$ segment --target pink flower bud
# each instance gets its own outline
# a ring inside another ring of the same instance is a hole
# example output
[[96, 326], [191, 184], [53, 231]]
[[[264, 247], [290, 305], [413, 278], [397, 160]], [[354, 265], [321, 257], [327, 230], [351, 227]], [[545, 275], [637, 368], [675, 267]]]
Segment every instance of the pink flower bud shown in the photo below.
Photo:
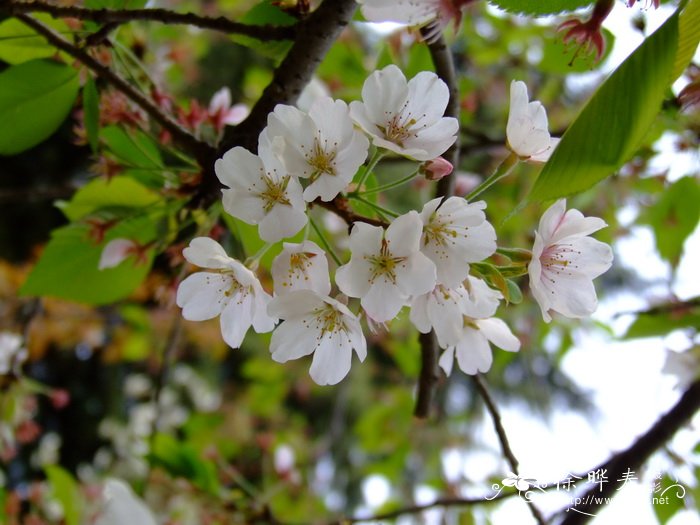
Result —
[[420, 167], [420, 171], [428, 180], [435, 181], [439, 180], [453, 172], [453, 165], [445, 159], [441, 157], [436, 158], [423, 163]]
[[65, 408], [70, 402], [70, 395], [67, 390], [63, 389], [55, 389], [50, 392], [49, 396], [52, 406], [58, 410]]

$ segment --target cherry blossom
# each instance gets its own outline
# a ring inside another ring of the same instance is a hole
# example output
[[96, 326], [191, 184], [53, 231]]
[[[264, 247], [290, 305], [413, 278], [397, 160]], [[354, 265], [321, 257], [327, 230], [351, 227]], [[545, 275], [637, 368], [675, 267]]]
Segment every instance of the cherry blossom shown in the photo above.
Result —
[[453, 367], [455, 355], [460, 369], [467, 374], [474, 375], [480, 372], [486, 372], [490, 369], [493, 359], [490, 343], [495, 345], [504, 350], [514, 352], [518, 351], [520, 347], [520, 342], [512, 333], [506, 324], [501, 320], [496, 318], [482, 319], [474, 319], [466, 318], [461, 337], [457, 344], [449, 347], [444, 351], [439, 360], [440, 367], [449, 375]]
[[284, 243], [282, 252], [273, 260], [271, 271], [274, 283], [274, 293], [278, 295], [301, 289], [311, 289], [323, 295], [330, 294], [331, 286], [329, 276], [328, 264], [325, 252], [313, 242], [308, 240], [298, 244]]
[[293, 106], [277, 105], [273, 113], [268, 116], [268, 133], [272, 136], [279, 136], [284, 138], [285, 147], [280, 155], [289, 173], [294, 176], [308, 178], [310, 182], [303, 194], [305, 200], [310, 202], [319, 197], [324, 201], [330, 201], [350, 183], [353, 177], [366, 158], [370, 142], [364, 135], [355, 129], [345, 102], [327, 97], [323, 97], [314, 101], [307, 115]]
[[228, 87], [223, 87], [212, 96], [208, 109], [208, 117], [215, 129], [219, 131], [223, 129], [226, 125], [235, 125], [243, 121], [247, 116], [249, 112], [248, 107], [244, 104], [238, 104], [232, 105], [231, 100], [231, 93]]
[[602, 219], [594, 217], [585, 217], [576, 209], [566, 210], [566, 199], [559, 199], [542, 215], [532, 251], [532, 259], [528, 267], [531, 290], [541, 309], [544, 320], [549, 323], [551, 319], [550, 311], [555, 311], [569, 318], [583, 318], [593, 313], [597, 307], [597, 298], [592, 280], [609, 269], [613, 259], [612, 251], [609, 245], [593, 239], [589, 235], [607, 226]]
[[407, 82], [405, 76], [397, 66], [389, 65], [383, 69], [372, 73], [364, 83], [362, 91], [363, 102], [353, 101], [350, 105], [350, 115], [361, 128], [370, 135], [375, 145], [419, 161], [428, 161], [440, 156], [455, 142], [459, 124], [455, 118], [443, 116], [449, 99], [449, 90], [446, 84], [432, 72], [421, 72]]
[[184, 256], [190, 263], [212, 271], [194, 273], [181, 282], [177, 291], [176, 302], [183, 309], [182, 314], [185, 319], [193, 321], [201, 321], [220, 316], [221, 332], [226, 343], [233, 348], [238, 348], [251, 325], [259, 334], [273, 330], [276, 320], [267, 314], [267, 305], [271, 298], [263, 289], [255, 274], [238, 261], [228, 256], [222, 247], [214, 240], [204, 237], [199, 237], [192, 240], [189, 246], [182, 251]]
[[350, 235], [351, 260], [336, 271], [336, 282], [341, 291], [351, 297], [359, 297], [363, 308], [374, 321], [380, 323], [393, 319], [411, 296], [419, 296], [433, 289], [436, 283], [436, 269], [431, 260], [419, 251], [422, 224], [418, 212], [412, 211], [395, 219], [386, 230], [360, 222], [355, 223]]
[[335, 385], [348, 374], [351, 366], [353, 348], [361, 362], [366, 358], [366, 341], [361, 328], [359, 320], [345, 305], [336, 300], [312, 290], [297, 290], [276, 297], [271, 301], [268, 310], [270, 315], [281, 318], [283, 322], [273, 333], [270, 346], [273, 360], [282, 363], [314, 353], [310, 373], [313, 380], [320, 385]]
[[0, 332], [0, 375], [4, 375], [13, 371], [17, 371], [22, 362], [26, 360], [28, 356], [28, 352], [23, 346], [22, 336], [8, 332]]
[[103, 249], [98, 264], [98, 269], [102, 270], [119, 266], [123, 261], [134, 255], [137, 264], [145, 264], [148, 259], [147, 250], [151, 245], [142, 245], [132, 240], [123, 238], [116, 238], [107, 243]]
[[220, 181], [230, 189], [222, 189], [224, 209], [231, 215], [251, 224], [259, 224], [259, 237], [268, 242], [275, 242], [295, 234], [302, 229], [308, 220], [302, 195], [302, 188], [297, 179], [289, 175], [284, 166], [274, 153], [272, 143], [265, 129], [259, 137], [258, 156], [241, 147], [235, 147], [224, 154], [223, 158], [216, 160], [215, 171]]
[[150, 509], [135, 495], [130, 487], [124, 481], [114, 478], [110, 478], [105, 482], [102, 494], [102, 507], [100, 513], [94, 523], [96, 525], [156, 525], [157, 522]]
[[439, 346], [445, 348], [458, 344], [463, 332], [464, 316], [475, 318], [488, 318], [495, 313], [502, 297], [501, 293], [488, 287], [484, 280], [469, 276], [464, 284], [451, 288], [439, 284], [431, 291], [421, 296], [414, 298], [411, 304], [410, 320], [421, 333], [428, 333], [431, 329], [435, 330]]
[[508, 147], [522, 159], [538, 162], [546, 162], [560, 139], [550, 137], [545, 107], [538, 101], [529, 102], [527, 87], [523, 81], [512, 81], [510, 92], [510, 109], [506, 131]]
[[459, 197], [450, 197], [441, 204], [442, 198], [437, 198], [426, 203], [420, 215], [423, 222], [423, 230], [420, 250], [436, 265], [438, 282], [452, 288], [465, 280], [469, 272], [469, 263], [484, 260], [496, 251], [496, 234], [494, 228], [486, 219], [483, 211], [486, 207], [486, 203], [482, 201], [470, 203]]
[[439, 157], [423, 163], [419, 168], [420, 173], [428, 180], [433, 181], [437, 181], [452, 173], [454, 168], [451, 163], [442, 157]]
[[693, 382], [700, 379], [700, 348], [695, 347], [681, 352], [666, 349], [666, 355], [664, 364], [661, 372], [675, 377], [676, 383], [675, 388], [679, 390], [684, 390], [691, 386]]

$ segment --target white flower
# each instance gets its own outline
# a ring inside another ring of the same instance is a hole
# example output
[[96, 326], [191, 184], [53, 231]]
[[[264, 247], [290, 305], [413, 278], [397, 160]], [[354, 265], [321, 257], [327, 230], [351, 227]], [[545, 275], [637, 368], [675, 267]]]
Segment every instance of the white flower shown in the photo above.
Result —
[[238, 348], [251, 325], [259, 334], [273, 330], [276, 320], [267, 315], [267, 304], [271, 298], [263, 289], [256, 276], [238, 261], [229, 257], [218, 243], [211, 239], [203, 237], [199, 237], [192, 240], [189, 247], [184, 249], [183, 254], [188, 262], [213, 271], [194, 273], [181, 282], [177, 291], [177, 303], [183, 310], [182, 314], [185, 319], [193, 321], [208, 320], [220, 315], [222, 337], [231, 348]]
[[208, 115], [210, 120], [215, 128], [220, 131], [227, 125], [234, 125], [240, 123], [247, 117], [249, 110], [245, 104], [237, 104], [232, 106], [231, 101], [231, 93], [228, 87], [223, 87], [212, 96], [208, 109]]
[[695, 347], [682, 352], [678, 352], [666, 349], [666, 358], [662, 370], [663, 373], [675, 376], [677, 383], [674, 388], [681, 390], [688, 388], [694, 382], [700, 378], [700, 347]]
[[12, 371], [17, 371], [20, 364], [26, 360], [28, 356], [28, 351], [22, 346], [22, 336], [7, 332], [2, 332], [0, 335], [0, 375], [8, 374]]
[[124, 481], [112, 478], [106, 481], [103, 489], [102, 498], [102, 510], [93, 525], [156, 525], [157, 522], [152, 513], [145, 503], [136, 496], [131, 489]]
[[410, 320], [421, 333], [427, 333], [434, 328], [440, 348], [457, 345], [462, 336], [465, 316], [472, 318], [487, 318], [492, 316], [496, 311], [502, 296], [499, 292], [488, 287], [484, 280], [469, 276], [465, 282], [466, 286], [461, 284], [454, 288], [449, 288], [439, 284], [431, 291], [426, 294], [414, 298], [411, 304]]
[[231, 189], [223, 189], [223, 208], [231, 215], [251, 224], [259, 224], [259, 237], [268, 242], [275, 242], [295, 234], [303, 228], [307, 221], [301, 186], [297, 179], [286, 173], [286, 169], [273, 152], [273, 146], [265, 129], [259, 136], [258, 156], [241, 147], [235, 147], [224, 154], [223, 158], [216, 161], [215, 168], [217, 176], [222, 183]]
[[269, 314], [285, 320], [273, 333], [270, 346], [273, 360], [282, 363], [314, 353], [310, 373], [313, 380], [320, 385], [335, 385], [346, 376], [351, 366], [353, 347], [361, 362], [366, 358], [366, 341], [362, 332], [359, 320], [344, 304], [311, 290], [297, 290], [274, 298], [270, 303]]
[[507, 351], [516, 352], [520, 347], [520, 342], [512, 333], [508, 327], [502, 320], [495, 318], [488, 319], [469, 319], [465, 321], [461, 338], [457, 345], [447, 348], [440, 358], [439, 364], [448, 376], [451, 372], [456, 353], [458, 365], [463, 372], [472, 375], [490, 370], [493, 359], [489, 342]]
[[572, 209], [566, 212], [566, 199], [560, 199], [545, 212], [540, 221], [533, 248], [532, 259], [528, 267], [531, 290], [541, 309], [545, 322], [551, 322], [550, 311], [556, 311], [569, 318], [582, 318], [591, 315], [597, 307], [597, 298], [592, 280], [609, 269], [613, 259], [612, 250], [608, 245], [587, 236], [608, 225], [601, 219], [594, 217], [584, 217], [578, 210]]
[[365, 136], [354, 128], [345, 102], [328, 97], [324, 97], [315, 101], [307, 115], [293, 106], [277, 105], [273, 113], [268, 116], [268, 133], [272, 136], [284, 138], [284, 147], [280, 155], [288, 172], [293, 176], [309, 178], [310, 183], [305, 189], [303, 195], [305, 200], [310, 202], [319, 197], [324, 201], [330, 201], [350, 183], [353, 177], [366, 158], [369, 146], [369, 142]]
[[450, 197], [440, 205], [441, 198], [437, 198], [426, 203], [420, 215], [424, 225], [421, 243], [421, 251], [436, 264], [438, 282], [452, 288], [465, 280], [469, 272], [469, 263], [484, 260], [496, 251], [496, 234], [492, 225], [486, 220], [484, 212], [487, 203], [482, 201], [470, 203], [459, 197]]
[[123, 238], [116, 238], [107, 243], [103, 249], [98, 264], [98, 269], [102, 270], [119, 266], [123, 261], [134, 255], [136, 264], [146, 264], [148, 260], [148, 255], [147, 250], [151, 245], [142, 245], [132, 240]]
[[350, 235], [351, 260], [336, 271], [336, 282], [341, 291], [348, 296], [361, 298], [362, 307], [373, 320], [380, 323], [394, 318], [410, 296], [422, 295], [433, 289], [436, 283], [436, 274], [435, 265], [419, 251], [419, 246], [422, 224], [417, 212], [412, 211], [395, 219], [386, 230], [360, 222], [355, 223]]
[[271, 271], [274, 283], [274, 291], [277, 296], [291, 291], [303, 289], [311, 289], [323, 295], [330, 294], [331, 286], [329, 276], [328, 264], [325, 252], [312, 241], [305, 241], [299, 244], [284, 243], [282, 252], [273, 260]]
[[560, 139], [550, 137], [545, 107], [538, 101], [529, 102], [527, 87], [523, 81], [512, 81], [510, 92], [510, 109], [506, 131], [508, 147], [521, 158], [537, 162], [546, 162], [549, 158]]
[[449, 100], [449, 90], [446, 84], [432, 72], [421, 72], [408, 82], [399, 68], [394, 65], [390, 65], [379, 71], [375, 71], [367, 78], [362, 89], [363, 102], [353, 101], [350, 105], [350, 115], [372, 138], [375, 145], [419, 161], [428, 161], [440, 156], [455, 142], [459, 124], [455, 118], [443, 116]]

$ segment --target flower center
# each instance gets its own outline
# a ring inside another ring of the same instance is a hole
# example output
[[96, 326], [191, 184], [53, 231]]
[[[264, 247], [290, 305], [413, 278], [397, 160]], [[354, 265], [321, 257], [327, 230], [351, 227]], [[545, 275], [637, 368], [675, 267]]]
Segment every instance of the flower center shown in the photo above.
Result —
[[411, 112], [405, 111], [409, 101], [407, 101], [400, 112], [394, 115], [390, 112], [385, 113], [387, 117], [386, 126], [378, 126], [384, 134], [387, 140], [395, 143], [401, 147], [404, 147], [404, 141], [411, 137], [415, 137], [418, 135], [412, 129], [420, 120], [427, 115], [424, 114], [416, 119]]
[[290, 265], [287, 274], [288, 279], [282, 282], [282, 286], [287, 287], [292, 285], [291, 280], [303, 278], [304, 281], [309, 281], [308, 270], [312, 264], [312, 258], [316, 256], [316, 254], [303, 252], [304, 253], [294, 253], [290, 255]]
[[311, 176], [312, 181], [324, 174], [335, 176], [336, 175], [335, 166], [335, 160], [337, 153], [337, 142], [333, 144], [333, 149], [328, 152], [328, 141], [324, 138], [324, 145], [321, 145], [321, 141], [317, 136], [314, 140], [314, 144], [312, 152], [306, 155], [308, 164], [314, 168], [314, 171]]
[[328, 333], [347, 332], [347, 328], [341, 312], [335, 309], [332, 305], [325, 303], [324, 306], [319, 308], [314, 312], [316, 317], [317, 325], [321, 331], [321, 337]]
[[573, 264], [572, 256], [578, 255], [582, 252], [572, 249], [570, 244], [560, 245], [556, 244], [547, 247], [540, 257], [541, 266], [548, 271], [561, 276], [562, 273], [571, 275], [571, 269], [578, 269], [578, 265]]
[[[454, 239], [458, 237], [458, 232], [454, 229], [448, 227], [452, 224], [449, 222], [445, 222], [431, 218], [428, 224], [424, 226], [424, 245], [427, 245], [431, 243], [441, 246], [447, 246], [449, 238]], [[449, 243], [455, 244], [453, 240]]]
[[263, 201], [263, 207], [266, 212], [268, 212], [277, 204], [291, 205], [286, 193], [286, 191], [290, 178], [289, 176], [285, 176], [281, 180], [277, 181], [273, 180], [269, 175], [263, 178], [266, 186], [264, 191], [259, 194], [260, 197]]
[[378, 277], [383, 276], [387, 280], [396, 285], [396, 267], [405, 261], [407, 257], [395, 257], [389, 250], [387, 241], [383, 238], [381, 249], [379, 255], [369, 256], [365, 256], [372, 266], [372, 274], [370, 282], [374, 282]]

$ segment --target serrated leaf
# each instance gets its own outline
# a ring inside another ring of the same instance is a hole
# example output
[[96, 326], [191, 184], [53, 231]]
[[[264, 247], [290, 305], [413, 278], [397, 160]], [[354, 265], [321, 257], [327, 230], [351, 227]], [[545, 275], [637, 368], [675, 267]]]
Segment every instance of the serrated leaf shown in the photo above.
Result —
[[79, 85], [77, 72], [70, 67], [53, 62], [41, 60], [34, 60], [10, 67], [0, 74], [0, 155], [14, 155], [35, 146], [53, 134], [69, 113], [77, 96]]
[[133, 208], [144, 208], [157, 202], [160, 198], [157, 194], [129, 177], [118, 176], [111, 179], [94, 179], [76, 192], [70, 202], [61, 204], [59, 207], [70, 221], [74, 221], [103, 209], [124, 209], [133, 213]]
[[533, 15], [547, 15], [556, 14], [569, 11], [573, 11], [593, 4], [595, 0], [489, 0], [490, 3], [508, 12], [515, 13]]
[[[10, 18], [0, 23], [0, 59], [10, 64], [18, 64], [40, 58], [47, 58], [56, 55], [59, 51], [47, 42], [45, 38], [20, 21], [14, 18]], [[59, 33], [68, 31], [68, 27], [63, 20], [54, 18], [47, 14], [37, 13], [32, 15], [35, 19]]]
[[84, 125], [89, 145], [93, 153], [97, 152], [99, 140], [99, 118], [100, 114], [99, 103], [99, 95], [94, 80], [89, 76], [83, 88], [83, 113]]
[[77, 482], [70, 473], [58, 466], [54, 465], [45, 466], [45, 472], [51, 486], [53, 497], [60, 502], [63, 509], [64, 517], [66, 525], [78, 525], [81, 523], [82, 505], [82, 500]]
[[[601, 86], [567, 131], [537, 179], [529, 197], [530, 202], [560, 198], [586, 190], [612, 174], [635, 152], [658, 113], [667, 88], [672, 80], [671, 76], [678, 42], [678, 17], [675, 13], [657, 31], [646, 39]], [[639, 85], [639, 90], [630, 87]]]

